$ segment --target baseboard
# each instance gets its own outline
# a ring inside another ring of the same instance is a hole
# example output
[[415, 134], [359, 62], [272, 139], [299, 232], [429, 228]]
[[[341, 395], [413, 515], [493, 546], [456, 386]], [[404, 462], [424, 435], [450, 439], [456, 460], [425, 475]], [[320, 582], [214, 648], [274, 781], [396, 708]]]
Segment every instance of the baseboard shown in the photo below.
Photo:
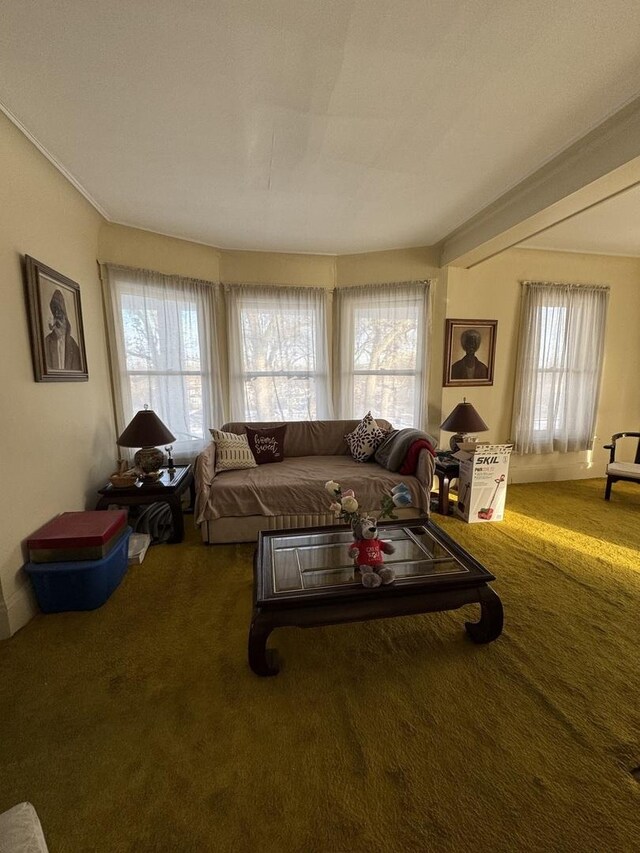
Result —
[[8, 639], [31, 620], [39, 611], [30, 583], [27, 578], [24, 583], [4, 602], [0, 597], [0, 639]]

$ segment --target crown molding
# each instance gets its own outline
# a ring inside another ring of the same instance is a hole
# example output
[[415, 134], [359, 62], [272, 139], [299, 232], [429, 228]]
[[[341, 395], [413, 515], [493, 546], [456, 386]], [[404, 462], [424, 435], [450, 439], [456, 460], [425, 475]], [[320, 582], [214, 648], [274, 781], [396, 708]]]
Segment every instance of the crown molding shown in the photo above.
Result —
[[0, 110], [23, 134], [40, 152], [73, 186], [94, 208], [107, 222], [112, 222], [111, 218], [108, 213], [92, 196], [84, 187], [66, 168], [24, 125], [6, 105], [0, 101]]

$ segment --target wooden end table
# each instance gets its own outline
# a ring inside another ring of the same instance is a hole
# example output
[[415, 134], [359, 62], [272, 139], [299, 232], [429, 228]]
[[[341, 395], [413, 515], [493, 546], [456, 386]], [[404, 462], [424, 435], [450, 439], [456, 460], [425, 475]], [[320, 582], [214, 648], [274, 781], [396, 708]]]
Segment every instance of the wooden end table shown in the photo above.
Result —
[[438, 513], [445, 515], [449, 515], [449, 489], [451, 481], [459, 477], [460, 470], [459, 461], [449, 457], [443, 458], [436, 458], [434, 476], [437, 477], [439, 486], [438, 497]]
[[429, 519], [415, 519], [380, 524], [380, 536], [395, 545], [394, 554], [385, 556], [385, 565], [393, 567], [397, 576], [394, 583], [373, 588], [364, 588], [348, 552], [353, 539], [350, 529], [344, 526], [320, 527], [295, 530], [263, 531], [259, 535], [254, 561], [254, 604], [248, 643], [248, 658], [251, 669], [259, 676], [275, 676], [279, 670], [276, 651], [267, 647], [268, 637], [275, 628], [289, 626], [301, 628], [455, 609], [470, 603], [479, 603], [481, 613], [479, 621], [465, 623], [466, 633], [474, 643], [489, 643], [500, 635], [503, 625], [503, 609], [500, 599], [489, 584], [495, 577]]
[[173, 533], [168, 543], [180, 543], [184, 537], [184, 522], [181, 504], [181, 495], [190, 487], [191, 506], [193, 506], [195, 494], [194, 480], [191, 465], [177, 466], [174, 471], [163, 469], [159, 479], [151, 483], [138, 482], [131, 486], [123, 487], [116, 487], [109, 483], [97, 491], [100, 496], [96, 505], [96, 510], [107, 510], [110, 505], [131, 506], [147, 505], [157, 502], [166, 502], [171, 510], [173, 525]]

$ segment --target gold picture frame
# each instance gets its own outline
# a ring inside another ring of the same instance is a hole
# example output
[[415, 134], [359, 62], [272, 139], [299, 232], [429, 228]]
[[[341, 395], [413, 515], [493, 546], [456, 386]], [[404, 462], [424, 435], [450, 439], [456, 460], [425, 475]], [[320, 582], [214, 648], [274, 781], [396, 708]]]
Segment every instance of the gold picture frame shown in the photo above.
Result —
[[495, 352], [497, 332], [497, 320], [459, 319], [446, 319], [443, 387], [486, 386], [493, 385]]

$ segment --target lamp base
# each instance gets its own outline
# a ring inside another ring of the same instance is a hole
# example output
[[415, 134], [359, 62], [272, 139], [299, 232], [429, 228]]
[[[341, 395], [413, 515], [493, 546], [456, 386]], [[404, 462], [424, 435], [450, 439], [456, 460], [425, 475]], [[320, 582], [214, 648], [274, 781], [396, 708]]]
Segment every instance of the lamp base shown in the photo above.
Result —
[[458, 449], [458, 445], [464, 440], [463, 434], [457, 433], [452, 436], [450, 440], [450, 446], [451, 450], [455, 453]]
[[156, 472], [162, 467], [164, 460], [164, 455], [162, 451], [155, 447], [143, 447], [136, 452], [134, 456], [134, 463], [138, 469], [145, 473], [152, 473]]
[[465, 442], [474, 442], [477, 440], [475, 435], [464, 433], [457, 433], [451, 437], [450, 442], [451, 451], [455, 452], [459, 449], [459, 445]]

